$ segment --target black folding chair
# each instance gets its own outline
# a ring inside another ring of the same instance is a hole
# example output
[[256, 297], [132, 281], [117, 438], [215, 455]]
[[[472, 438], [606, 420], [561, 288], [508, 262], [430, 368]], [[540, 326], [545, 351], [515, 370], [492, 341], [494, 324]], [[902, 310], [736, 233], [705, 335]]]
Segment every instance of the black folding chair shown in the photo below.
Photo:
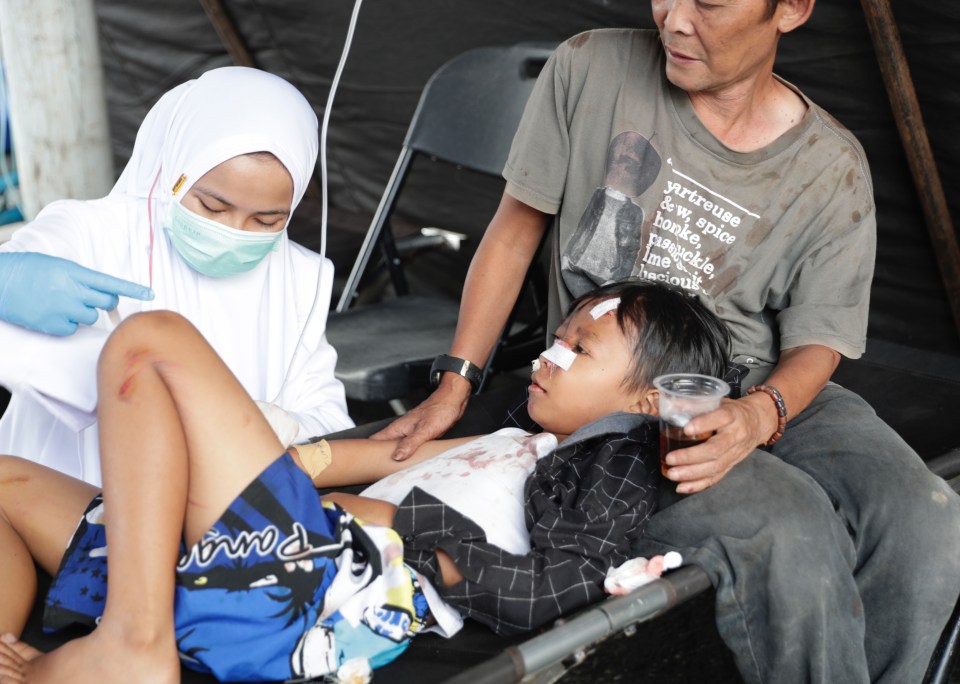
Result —
[[[348, 399], [372, 402], [403, 400], [428, 386], [428, 370], [436, 355], [448, 351], [454, 334], [459, 308], [457, 301], [440, 297], [411, 294], [403, 267], [404, 242], [395, 238], [388, 222], [418, 154], [440, 163], [500, 178], [516, 128], [534, 83], [555, 45], [519, 44], [511, 46], [474, 48], [441, 65], [426, 84], [406, 136], [403, 147], [336, 308], [328, 319], [327, 338], [338, 352], [337, 377], [343, 382]], [[486, 363], [484, 379], [490, 371], [495, 358], [506, 358], [506, 350], [530, 347], [512, 358], [530, 359], [543, 347], [546, 293], [545, 277], [536, 264], [526, 276], [526, 302], [532, 302], [534, 313], [519, 325], [516, 305], [492, 357]], [[373, 257], [379, 246], [396, 298], [361, 304], [357, 303]], [[419, 249], [425, 244], [439, 245], [451, 239], [441, 231], [425, 232], [413, 238], [412, 245]]]

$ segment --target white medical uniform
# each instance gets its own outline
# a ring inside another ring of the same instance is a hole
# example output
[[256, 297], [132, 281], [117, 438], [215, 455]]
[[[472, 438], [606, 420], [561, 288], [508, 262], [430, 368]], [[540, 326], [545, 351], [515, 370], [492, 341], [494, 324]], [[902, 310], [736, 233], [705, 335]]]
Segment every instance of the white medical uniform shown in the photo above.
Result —
[[[334, 378], [336, 354], [324, 337], [334, 270], [331, 261], [290, 241], [284, 229], [277, 248], [252, 270], [236, 276], [215, 279], [198, 273], [179, 257], [164, 228], [172, 202], [179, 202], [196, 180], [219, 163], [243, 153], [271, 151], [290, 172], [294, 186], [293, 207], [300, 201], [313, 171], [318, 148], [316, 115], [301, 94], [287, 82], [266, 72], [240, 67], [217, 68], [166, 93], [148, 114], [139, 131], [131, 159], [109, 196], [98, 200], [55, 202], [44, 209], [33, 222], [18, 231], [2, 250], [41, 252], [69, 259], [89, 268], [153, 287], [156, 297], [148, 303], [121, 297], [118, 309], [122, 319], [138, 311], [169, 309], [184, 315], [199, 329], [254, 399], [274, 403], [292, 414], [301, 424], [298, 440], [351, 427], [342, 384]], [[14, 396], [0, 423], [0, 453], [19, 455], [98, 485], [100, 481], [95, 372], [98, 353], [113, 326], [104, 313], [96, 324], [65, 338], [50, 337], [0, 322], [0, 381]], [[174, 195], [173, 188], [181, 174], [186, 178]]]

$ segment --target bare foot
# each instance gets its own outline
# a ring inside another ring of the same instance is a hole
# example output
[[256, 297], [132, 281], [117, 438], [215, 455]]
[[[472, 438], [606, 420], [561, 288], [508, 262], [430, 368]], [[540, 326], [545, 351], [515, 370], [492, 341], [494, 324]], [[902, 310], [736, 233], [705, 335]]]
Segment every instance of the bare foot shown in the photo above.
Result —
[[4, 633], [0, 638], [0, 683], [5, 684], [9, 682], [23, 682], [26, 675], [26, 669], [29, 661], [40, 655], [39, 651], [18, 639], [14, 634]]
[[74, 684], [108, 684], [112, 682], [123, 683], [134, 681], [144, 684], [171, 684], [179, 682], [180, 668], [172, 632], [166, 643], [137, 644], [99, 628], [87, 636], [70, 641], [46, 655], [23, 642], [4, 635], [0, 642], [0, 684], [15, 683], [33, 684], [70, 682]]

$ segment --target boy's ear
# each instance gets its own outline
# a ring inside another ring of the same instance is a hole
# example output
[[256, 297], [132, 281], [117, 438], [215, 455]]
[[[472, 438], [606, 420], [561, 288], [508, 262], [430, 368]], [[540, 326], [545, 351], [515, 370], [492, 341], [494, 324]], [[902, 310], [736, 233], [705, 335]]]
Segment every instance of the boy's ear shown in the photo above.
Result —
[[655, 416], [659, 416], [659, 391], [655, 388], [647, 388], [641, 393], [634, 404], [631, 405], [628, 411], [634, 413], [640, 413]]

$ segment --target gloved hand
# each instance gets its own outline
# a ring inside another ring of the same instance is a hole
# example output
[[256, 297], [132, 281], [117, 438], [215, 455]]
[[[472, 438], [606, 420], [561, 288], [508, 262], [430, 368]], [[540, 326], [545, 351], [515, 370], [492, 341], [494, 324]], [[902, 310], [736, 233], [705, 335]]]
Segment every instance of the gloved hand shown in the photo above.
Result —
[[117, 306], [120, 295], [141, 300], [152, 300], [155, 294], [150, 288], [83, 267], [72, 261], [39, 253], [25, 252], [2, 252], [0, 256], [0, 318], [13, 324], [48, 334], [63, 336], [74, 334], [79, 324], [91, 325], [98, 319], [99, 309], [112, 310]]
[[296, 439], [300, 429], [300, 422], [288, 412], [275, 404], [260, 401], [256, 401], [257, 406], [261, 411], [282, 444], [284, 448], [289, 447]]

